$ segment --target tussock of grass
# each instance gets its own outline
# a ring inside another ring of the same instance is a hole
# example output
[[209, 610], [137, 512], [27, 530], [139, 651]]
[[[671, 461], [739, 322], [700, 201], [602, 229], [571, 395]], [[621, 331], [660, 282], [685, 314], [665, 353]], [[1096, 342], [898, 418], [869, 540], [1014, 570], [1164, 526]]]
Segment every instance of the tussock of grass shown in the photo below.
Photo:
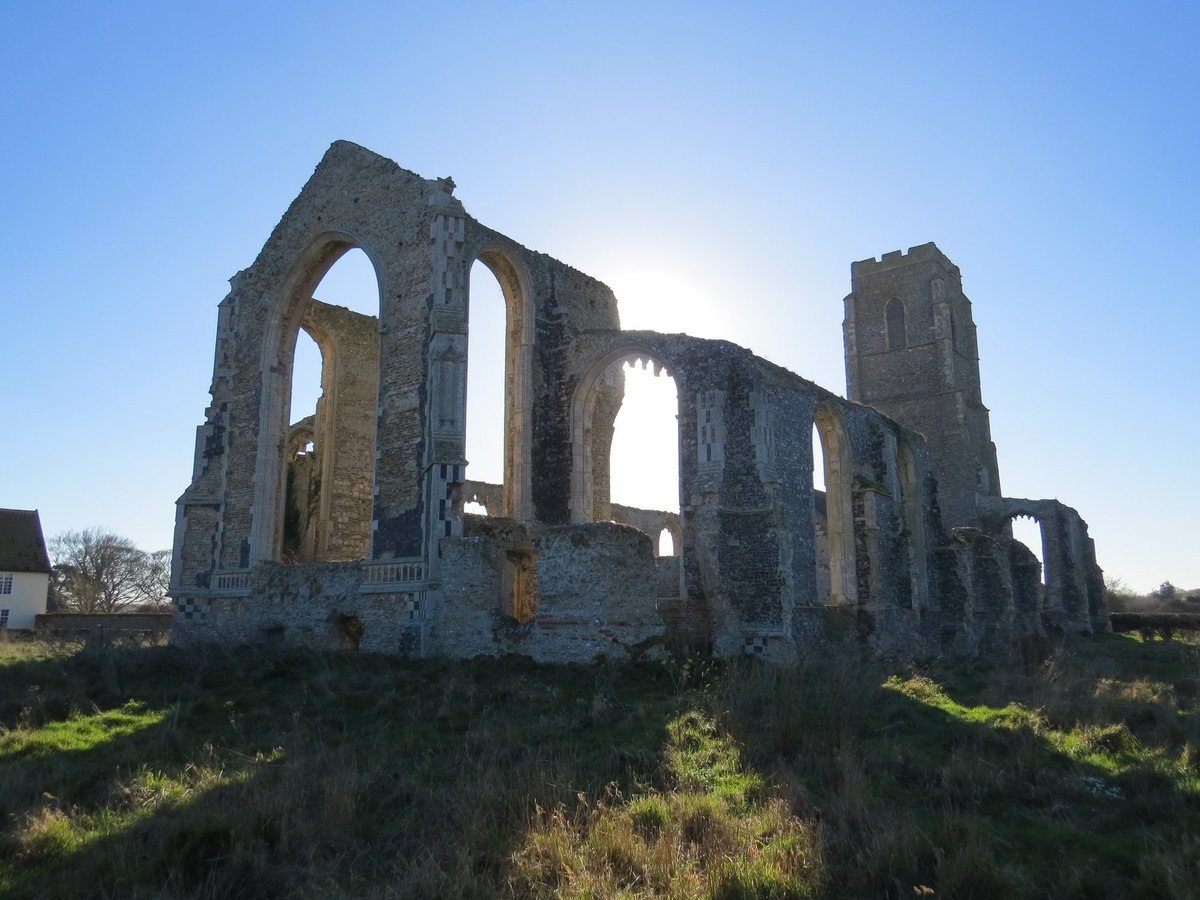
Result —
[[664, 776], [671, 786], [660, 790], [646, 788], [627, 800], [613, 785], [593, 804], [581, 795], [569, 812], [565, 803], [549, 811], [539, 810], [525, 846], [515, 855], [516, 867], [509, 886], [518, 894], [575, 897], [636, 896], [746, 898], [799, 898], [817, 896], [824, 876], [813, 828], [791, 814], [782, 799], [761, 799], [762, 778], [741, 768], [738, 749], [728, 736], [719, 734], [713, 721], [694, 710], [668, 722]]
[[697, 660], [655, 666], [539, 667], [520, 661], [411, 662], [367, 656], [229, 651], [187, 654], [162, 648], [115, 650], [102, 659], [77, 647], [7, 641], [0, 649], [0, 896], [27, 897], [819, 897], [1187, 897], [1200, 885], [1200, 663], [1194, 644], [1114, 636], [1072, 643], [1035, 674], [969, 663], [895, 670], [846, 660], [825, 661], [795, 670]]

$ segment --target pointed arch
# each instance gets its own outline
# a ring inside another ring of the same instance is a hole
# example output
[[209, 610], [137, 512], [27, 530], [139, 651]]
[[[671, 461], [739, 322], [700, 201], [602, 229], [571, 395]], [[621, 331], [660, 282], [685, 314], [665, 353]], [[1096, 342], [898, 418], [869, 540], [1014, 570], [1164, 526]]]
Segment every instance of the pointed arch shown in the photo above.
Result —
[[[617, 380], [609, 378], [609, 372], [616, 365], [632, 359], [641, 361], [676, 381], [676, 416], [678, 420], [683, 387], [675, 378], [671, 364], [653, 349], [637, 344], [627, 344], [605, 353], [590, 366], [580, 380], [572, 399], [571, 412], [572, 459], [570, 501], [570, 515], [572, 523], [583, 523], [609, 517], [608, 472], [597, 472], [597, 466], [607, 465], [607, 456], [597, 460], [598, 455], [606, 453], [607, 449], [594, 432], [600, 407], [604, 406], [605, 420], [614, 419], [621, 402], [623, 379], [616, 368]], [[677, 556], [682, 549], [677, 539], [675, 549]], [[675, 452], [679, 452], [678, 439]], [[678, 471], [682, 472], [681, 462]]]
[[[506, 308], [504, 360], [504, 411], [502, 509], [488, 511], [493, 515], [505, 515], [521, 521], [530, 521], [533, 517], [532, 492], [532, 408], [533, 404], [532, 361], [535, 338], [535, 320], [529, 305], [531, 279], [520, 259], [503, 248], [489, 245], [476, 252], [468, 264], [468, 272], [476, 260], [487, 267], [500, 285]], [[470, 365], [470, 293], [468, 276], [467, 305], [468, 327], [468, 369]]]
[[1045, 523], [1042, 517], [1031, 512], [1022, 511], [1011, 515], [1005, 520], [1005, 524], [1013, 535], [1013, 539], [1025, 545], [1036, 558], [1038, 563], [1037, 572], [1039, 584], [1044, 588], [1047, 580], [1046, 549], [1047, 544]]
[[[260, 363], [262, 389], [259, 404], [260, 435], [257, 444], [250, 532], [246, 553], [249, 564], [282, 558], [287, 476], [287, 436], [290, 424], [292, 368], [297, 336], [313, 308], [313, 291], [336, 262], [347, 252], [356, 247], [363, 251], [375, 272], [377, 302], [383, 293], [378, 266], [368, 245], [351, 234], [340, 231], [326, 231], [314, 237], [295, 260], [280, 290], [273, 298], [264, 327]], [[333, 336], [311, 322], [305, 328], [322, 351], [322, 388], [327, 397], [338, 393]], [[368, 431], [373, 449], [375, 438], [374, 398], [379, 390], [377, 318], [369, 384], [371, 395]], [[325, 431], [326, 458], [331, 464], [337, 454], [328, 435], [337, 430], [331, 424], [324, 428], [317, 422], [317, 441]], [[369, 543], [371, 486], [374, 476], [372, 448], [366, 490], [367, 521], [365, 543]], [[364, 546], [362, 553], [351, 553], [356, 559], [371, 555], [369, 546]], [[332, 551], [341, 558], [350, 550]], [[347, 543], [358, 544], [357, 538]]]

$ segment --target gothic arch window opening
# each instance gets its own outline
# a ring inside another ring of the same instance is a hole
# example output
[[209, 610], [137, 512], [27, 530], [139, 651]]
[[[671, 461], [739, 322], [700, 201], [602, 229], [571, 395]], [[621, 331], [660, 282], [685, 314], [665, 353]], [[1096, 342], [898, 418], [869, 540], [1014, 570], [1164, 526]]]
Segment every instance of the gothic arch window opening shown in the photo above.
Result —
[[674, 539], [669, 528], [663, 527], [659, 534], [657, 544], [657, 555], [660, 557], [669, 557], [675, 555], [675, 548]]
[[280, 361], [287, 360], [281, 394], [285, 422], [275, 532], [272, 557], [283, 562], [332, 562], [367, 558], [370, 550], [379, 347], [378, 320], [379, 289], [374, 267], [364, 251], [345, 242], [332, 241], [314, 255], [316, 270], [308, 276], [309, 290], [300, 278], [289, 302], [280, 345]]
[[1018, 541], [1028, 548], [1038, 560], [1039, 566], [1039, 578], [1044, 587], [1046, 580], [1044, 526], [1040, 519], [1030, 514], [1023, 513], [1013, 515], [1009, 521], [1014, 540]]
[[505, 477], [506, 407], [506, 357], [508, 322], [507, 305], [501, 284], [487, 265], [477, 259], [470, 267], [468, 303], [468, 358], [467, 373], [465, 454], [468, 462], [466, 476], [470, 480], [503, 486]]
[[322, 393], [323, 353], [316, 341], [301, 327], [297, 333], [293, 358], [289, 425], [294, 425], [306, 417], [314, 415]]
[[509, 256], [506, 250], [491, 248], [476, 253], [467, 276], [467, 337], [465, 454], [468, 462], [467, 479], [498, 488], [486, 505], [489, 514], [509, 516], [523, 522], [532, 519], [532, 424], [533, 388], [532, 384], [534, 321], [527, 309], [528, 279], [518, 258]]
[[[572, 405], [572, 450], [571, 521], [578, 522], [623, 520], [646, 531], [656, 551], [667, 548], [661, 532], [668, 529], [673, 556], [682, 556], [681, 542], [677, 533], [681, 491], [680, 484], [679, 387], [668, 365], [651, 351], [631, 347], [613, 351], [598, 361], [582, 379]], [[614, 506], [625, 508], [614, 513]]]
[[906, 314], [904, 302], [899, 297], [894, 297], [886, 304], [886, 318], [888, 349], [893, 351], [906, 348], [907, 344], [906, 329]]
[[624, 394], [614, 422], [610, 457], [610, 493], [612, 502], [640, 509], [660, 510], [677, 514], [679, 510], [678, 397], [674, 379], [660, 366], [655, 366], [647, 358], [623, 362]]

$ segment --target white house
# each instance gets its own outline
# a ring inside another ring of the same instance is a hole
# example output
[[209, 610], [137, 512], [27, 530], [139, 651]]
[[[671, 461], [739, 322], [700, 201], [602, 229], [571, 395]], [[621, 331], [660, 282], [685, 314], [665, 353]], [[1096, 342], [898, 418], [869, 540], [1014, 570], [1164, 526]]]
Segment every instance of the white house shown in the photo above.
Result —
[[49, 580], [51, 568], [38, 512], [34, 510], [0, 509], [0, 631], [7, 629], [33, 629], [36, 615], [46, 613]]

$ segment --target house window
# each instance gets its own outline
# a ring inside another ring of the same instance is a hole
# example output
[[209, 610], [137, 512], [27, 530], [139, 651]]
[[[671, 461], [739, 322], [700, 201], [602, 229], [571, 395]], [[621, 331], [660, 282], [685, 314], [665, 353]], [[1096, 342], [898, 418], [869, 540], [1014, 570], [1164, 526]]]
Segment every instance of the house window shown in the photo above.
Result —
[[0, 630], [7, 629], [8, 625], [9, 613], [9, 609], [0, 609]]
[[0, 595], [9, 595], [12, 593], [13, 577], [12, 573], [0, 573]]

